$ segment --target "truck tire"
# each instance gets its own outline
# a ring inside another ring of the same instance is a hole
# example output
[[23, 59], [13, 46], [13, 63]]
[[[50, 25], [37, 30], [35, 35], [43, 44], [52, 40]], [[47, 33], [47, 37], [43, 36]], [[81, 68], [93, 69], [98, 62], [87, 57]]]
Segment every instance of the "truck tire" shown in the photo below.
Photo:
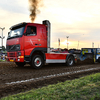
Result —
[[43, 59], [40, 55], [37, 55], [33, 56], [31, 63], [31, 66], [36, 69], [38, 69], [42, 67], [43, 65]]
[[24, 67], [25, 63], [26, 62], [15, 62], [18, 67]]
[[73, 56], [69, 56], [66, 62], [67, 66], [71, 66], [74, 65], [75, 61], [74, 57]]

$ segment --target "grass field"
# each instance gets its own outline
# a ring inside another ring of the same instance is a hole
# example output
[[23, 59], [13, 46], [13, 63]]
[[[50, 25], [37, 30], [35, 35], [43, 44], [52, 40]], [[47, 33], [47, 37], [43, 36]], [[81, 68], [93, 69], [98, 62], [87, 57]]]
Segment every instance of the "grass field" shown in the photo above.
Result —
[[82, 77], [78, 79], [71, 80], [67, 80], [67, 81], [52, 85], [49, 85], [49, 86], [36, 89], [32, 89], [32, 90], [27, 92], [14, 95], [6, 97], [7, 98], [3, 98], [0, 100], [100, 100], [100, 73], [95, 74], [84, 77]]
[[0, 62], [3, 62], [7, 60], [2, 60], [1, 58]]

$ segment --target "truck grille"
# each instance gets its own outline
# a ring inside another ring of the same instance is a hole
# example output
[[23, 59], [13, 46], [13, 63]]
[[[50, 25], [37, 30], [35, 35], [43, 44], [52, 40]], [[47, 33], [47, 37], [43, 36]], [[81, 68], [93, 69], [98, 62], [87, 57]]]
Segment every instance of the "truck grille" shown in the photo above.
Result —
[[15, 46], [16, 45], [8, 45], [10, 46], [6, 46], [7, 51], [12, 51], [16, 49]]
[[8, 45], [7, 44], [6, 49], [8, 52], [13, 51], [19, 51], [20, 49], [20, 45], [18, 44], [14, 45]]
[[15, 57], [16, 56], [15, 53], [9, 53], [9, 57]]

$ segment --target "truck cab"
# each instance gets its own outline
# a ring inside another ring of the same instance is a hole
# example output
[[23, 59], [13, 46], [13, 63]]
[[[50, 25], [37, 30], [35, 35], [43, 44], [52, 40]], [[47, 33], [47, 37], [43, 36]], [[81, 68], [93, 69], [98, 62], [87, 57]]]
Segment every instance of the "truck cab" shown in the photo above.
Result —
[[31, 60], [32, 56], [39, 53], [40, 55], [44, 56], [44, 53], [48, 52], [47, 51], [47, 26], [42, 24], [28, 23], [24, 23], [26, 22], [15, 25], [10, 28], [10, 32], [8, 34], [6, 46], [7, 50], [7, 61], [15, 62], [18, 66], [22, 66], [23, 65], [27, 62], [31, 62]]

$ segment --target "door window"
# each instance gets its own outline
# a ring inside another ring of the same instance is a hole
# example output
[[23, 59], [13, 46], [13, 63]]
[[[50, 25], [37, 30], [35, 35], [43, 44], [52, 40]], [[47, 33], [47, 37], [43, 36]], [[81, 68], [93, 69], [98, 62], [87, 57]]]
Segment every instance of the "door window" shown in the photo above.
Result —
[[27, 26], [30, 27], [30, 33], [26, 34], [29, 36], [36, 36], [37, 34], [37, 30], [35, 26]]

